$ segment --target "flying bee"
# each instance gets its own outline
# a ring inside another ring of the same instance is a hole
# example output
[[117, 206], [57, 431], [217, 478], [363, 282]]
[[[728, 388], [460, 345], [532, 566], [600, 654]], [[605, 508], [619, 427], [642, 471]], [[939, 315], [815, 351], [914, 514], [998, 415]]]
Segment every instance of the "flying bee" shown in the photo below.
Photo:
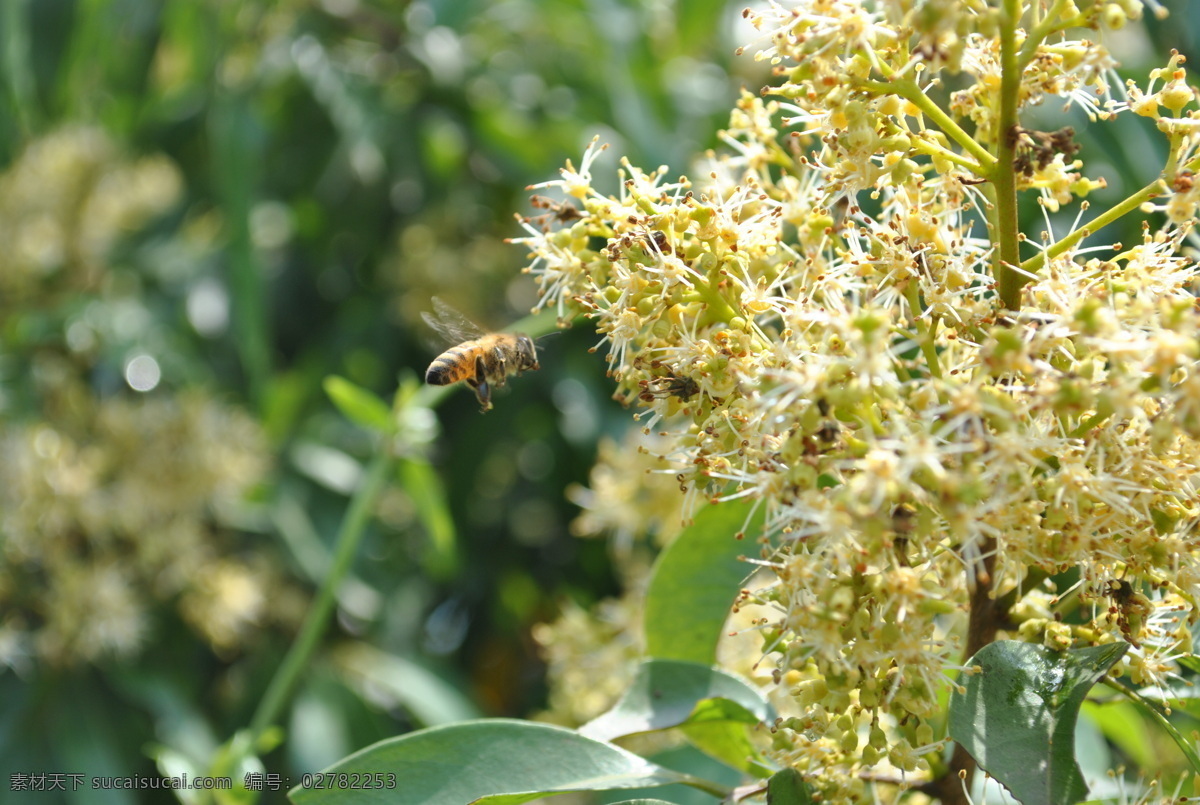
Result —
[[533, 340], [524, 334], [514, 333], [486, 333], [439, 298], [433, 297], [434, 314], [423, 313], [422, 318], [435, 331], [457, 345], [445, 351], [430, 364], [425, 375], [426, 383], [432, 385], [450, 385], [463, 380], [473, 388], [484, 412], [492, 408], [491, 395], [493, 389], [504, 385], [509, 375], [540, 368]]

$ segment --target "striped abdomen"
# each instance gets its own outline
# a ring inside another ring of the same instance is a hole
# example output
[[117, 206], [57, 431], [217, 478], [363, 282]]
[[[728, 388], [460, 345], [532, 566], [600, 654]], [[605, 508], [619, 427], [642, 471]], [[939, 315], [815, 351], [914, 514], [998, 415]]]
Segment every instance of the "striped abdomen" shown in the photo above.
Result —
[[475, 377], [476, 373], [476, 360], [482, 347], [476, 339], [448, 349], [434, 360], [426, 370], [425, 383], [432, 385], [447, 385]]

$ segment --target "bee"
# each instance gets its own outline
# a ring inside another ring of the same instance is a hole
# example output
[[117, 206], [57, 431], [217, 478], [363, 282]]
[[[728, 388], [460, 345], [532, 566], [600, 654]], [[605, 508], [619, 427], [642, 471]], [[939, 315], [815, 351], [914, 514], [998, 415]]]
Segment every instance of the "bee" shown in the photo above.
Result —
[[543, 231], [549, 231], [549, 225], [551, 220], [564, 224], [584, 217], [580, 210], [568, 201], [558, 202], [546, 197], [535, 195], [530, 198], [531, 205], [535, 208], [547, 210], [545, 214], [528, 218], [529, 223], [536, 222]]
[[435, 331], [457, 345], [445, 351], [432, 362], [426, 371], [425, 382], [431, 385], [450, 385], [463, 380], [473, 388], [484, 412], [492, 409], [491, 394], [493, 389], [504, 385], [509, 375], [540, 368], [533, 340], [527, 335], [516, 333], [486, 333], [436, 296], [433, 300], [435, 314], [423, 313], [422, 318]]
[[684, 403], [700, 392], [700, 387], [696, 380], [690, 377], [681, 377], [669, 372], [664, 375], [638, 381], [641, 391], [638, 396], [641, 401], [649, 403], [658, 398], [674, 397]]

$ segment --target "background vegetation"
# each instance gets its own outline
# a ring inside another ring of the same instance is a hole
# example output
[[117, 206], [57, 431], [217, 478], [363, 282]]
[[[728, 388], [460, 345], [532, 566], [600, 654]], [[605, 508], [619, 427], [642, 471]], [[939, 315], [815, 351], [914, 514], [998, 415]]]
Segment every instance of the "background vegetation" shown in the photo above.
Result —
[[[374, 444], [332, 407], [321, 382], [336, 374], [389, 398], [399, 382], [415, 383], [435, 351], [417, 317], [435, 293], [485, 322], [505, 325], [535, 301], [520, 249], [502, 240], [520, 234], [512, 213], [530, 213], [524, 186], [548, 177], [597, 133], [636, 165], [687, 171], [691, 157], [712, 146], [740, 87], [765, 83], [761, 66], [732, 54], [748, 33], [737, 28], [739, 6], [707, 0], [674, 4], [513, 0], [494, 2], [13, 0], [0, 5], [0, 165], [0, 626], [0, 767], [7, 783], [17, 773], [154, 774], [163, 769], [205, 773], [216, 747], [249, 722], [328, 565], [330, 543]], [[586, 607], [616, 590], [603, 543], [572, 538], [565, 487], [585, 482], [602, 436], [623, 432], [630, 416], [613, 402], [586, 326], [547, 341], [542, 372], [521, 379], [486, 417], [468, 392], [452, 394], [421, 429], [428, 450], [403, 462], [376, 511], [330, 637], [282, 720], [289, 739], [266, 758], [267, 771], [290, 775], [316, 770], [373, 741], [410, 729], [476, 715], [527, 715], [546, 705], [531, 629], [570, 601]], [[1156, 161], [1149, 139], [1132, 128], [1128, 138], [1103, 144], [1111, 159], [1110, 185]], [[1171, 21], [1150, 34], [1194, 56], [1200, 8], [1177, 2]], [[170, 800], [169, 793], [106, 792], [111, 802]], [[1164, 48], [1131, 36], [1126, 59]], [[73, 798], [99, 802], [101, 792], [84, 790]]]

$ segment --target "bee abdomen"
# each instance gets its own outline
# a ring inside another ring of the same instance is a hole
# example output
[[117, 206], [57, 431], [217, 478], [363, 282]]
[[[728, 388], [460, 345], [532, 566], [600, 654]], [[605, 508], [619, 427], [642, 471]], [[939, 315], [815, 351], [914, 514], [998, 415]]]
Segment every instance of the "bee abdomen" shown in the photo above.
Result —
[[426, 370], [425, 383], [432, 385], [448, 385], [464, 379], [470, 374], [471, 362], [463, 359], [467, 352], [460, 347], [455, 347], [445, 352], [434, 360]]

